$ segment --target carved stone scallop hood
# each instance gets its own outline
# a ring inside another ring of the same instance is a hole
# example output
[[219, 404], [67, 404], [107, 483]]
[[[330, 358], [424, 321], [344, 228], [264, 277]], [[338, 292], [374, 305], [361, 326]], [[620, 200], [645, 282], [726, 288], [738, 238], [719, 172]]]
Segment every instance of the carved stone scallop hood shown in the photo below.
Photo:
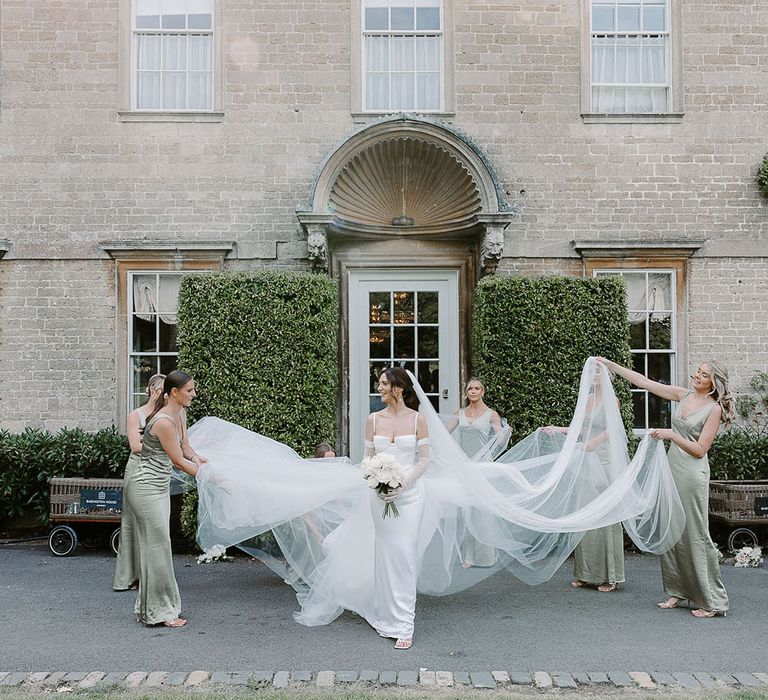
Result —
[[467, 169], [451, 154], [433, 143], [416, 138], [401, 136], [377, 142], [357, 153], [341, 169], [330, 191], [330, 209], [334, 216], [333, 229], [370, 235], [435, 235], [466, 232], [478, 225], [477, 215], [481, 209], [481, 198], [476, 184]]

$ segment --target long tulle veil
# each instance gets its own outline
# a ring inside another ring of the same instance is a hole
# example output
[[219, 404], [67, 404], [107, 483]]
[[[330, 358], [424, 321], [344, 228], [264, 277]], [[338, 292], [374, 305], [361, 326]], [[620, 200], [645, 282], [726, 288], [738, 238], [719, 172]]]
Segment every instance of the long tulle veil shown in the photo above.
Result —
[[[625, 429], [608, 371], [590, 357], [582, 373], [577, 404], [566, 435], [538, 430], [510, 448], [498, 461], [472, 461], [455, 442], [414, 377], [411, 376], [431, 438], [429, 468], [423, 477], [426, 505], [420, 530], [402, 535], [418, 538], [420, 592], [441, 595], [460, 591], [505, 568], [527, 583], [534, 584], [550, 579], [587, 531], [621, 522], [639, 548], [656, 554], [668, 550], [681, 536], [685, 518], [662, 444], [645, 436], [630, 460]], [[328, 623], [345, 609], [359, 610], [369, 604], [375, 543], [367, 486], [358, 467], [347, 460], [306, 460], [287, 446], [216, 418], [204, 418], [188, 430], [193, 449], [211, 459], [198, 478], [199, 502], [198, 541], [202, 547], [242, 545], [267, 530], [273, 531], [285, 562], [253, 549], [296, 588], [301, 606], [297, 620], [308, 625]], [[492, 548], [496, 553], [491, 566], [464, 568], [461, 553], [470, 544]]]

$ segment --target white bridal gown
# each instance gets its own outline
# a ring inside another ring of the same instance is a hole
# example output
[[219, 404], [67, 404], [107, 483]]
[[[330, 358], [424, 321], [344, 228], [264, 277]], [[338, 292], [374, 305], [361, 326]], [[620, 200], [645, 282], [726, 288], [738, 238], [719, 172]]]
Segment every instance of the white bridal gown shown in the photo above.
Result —
[[[403, 492], [396, 500], [399, 516], [382, 518], [384, 503], [372, 489], [368, 498], [375, 530], [373, 592], [370, 610], [358, 610], [382, 637], [409, 639], [413, 637], [415, 608], [417, 591], [418, 561], [417, 550], [420, 526], [424, 510], [425, 491], [422, 479], [417, 479], [415, 483]], [[392, 443], [387, 436], [374, 435], [372, 447], [376, 454], [384, 452], [391, 454], [403, 468], [407, 478], [414, 468], [418, 458], [418, 447], [429, 442], [428, 437], [417, 442], [416, 435], [398, 435]]]
[[[535, 432], [508, 450], [500, 462], [472, 462], [456, 444], [415, 379], [414, 386], [429, 433], [429, 467], [396, 501], [401, 516], [382, 519], [384, 505], [368, 486], [359, 467], [344, 459], [316, 461], [304, 459], [285, 445], [217, 418], [204, 418], [188, 430], [192, 447], [211, 460], [198, 474], [198, 540], [202, 547], [245, 545], [251, 537], [272, 530], [288, 565], [285, 577], [294, 585], [301, 608], [294, 617], [305, 625], [328, 624], [346, 609], [360, 614], [384, 637], [411, 638], [416, 592], [442, 596], [462, 590], [505, 568], [530, 585], [549, 579], [588, 531], [620, 522], [640, 548], [658, 553], [670, 550], [683, 531], [684, 516], [662, 443], [645, 436], [630, 460], [627, 451], [627, 436], [607, 370], [590, 359], [585, 366], [568, 435]], [[374, 450], [391, 452], [405, 468], [422, 470], [415, 435], [404, 435], [390, 443], [386, 437], [375, 436]], [[497, 554], [492, 566], [464, 568], [460, 549], [468, 543], [493, 549]], [[586, 445], [599, 433], [609, 464], [608, 472]]]

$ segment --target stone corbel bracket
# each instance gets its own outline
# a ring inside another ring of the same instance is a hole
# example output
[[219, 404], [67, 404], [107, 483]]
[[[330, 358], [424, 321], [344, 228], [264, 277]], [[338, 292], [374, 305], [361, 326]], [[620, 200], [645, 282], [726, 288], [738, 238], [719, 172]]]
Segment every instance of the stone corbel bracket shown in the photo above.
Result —
[[0, 239], [0, 260], [3, 259], [6, 254], [10, 249], [11, 244], [9, 240], [5, 239]]

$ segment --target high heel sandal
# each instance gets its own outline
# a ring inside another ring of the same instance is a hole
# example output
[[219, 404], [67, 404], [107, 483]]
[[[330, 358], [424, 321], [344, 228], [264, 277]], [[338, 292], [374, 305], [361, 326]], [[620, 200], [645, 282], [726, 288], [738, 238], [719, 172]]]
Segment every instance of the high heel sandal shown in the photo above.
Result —
[[412, 643], [413, 643], [411, 639], [397, 639], [395, 643], [394, 648], [400, 650], [406, 650], [412, 647]]
[[[657, 607], [664, 609], [672, 609], [677, 607], [686, 599], [679, 598], [675, 596], [671, 596], [667, 601], [657, 603]], [[669, 602], [673, 600], [674, 598], [674, 602]]]
[[577, 579], [570, 582], [570, 586], [573, 588], [580, 588], [587, 587], [587, 583], [581, 580]]
[[698, 618], [711, 618], [716, 616], [720, 616], [727, 617], [727, 611], [723, 610], [712, 610], [696, 609], [691, 611], [692, 615]]
[[607, 592], [613, 592], [618, 590], [618, 583], [610, 583], [606, 582], [597, 586], [597, 590], [604, 593]]

